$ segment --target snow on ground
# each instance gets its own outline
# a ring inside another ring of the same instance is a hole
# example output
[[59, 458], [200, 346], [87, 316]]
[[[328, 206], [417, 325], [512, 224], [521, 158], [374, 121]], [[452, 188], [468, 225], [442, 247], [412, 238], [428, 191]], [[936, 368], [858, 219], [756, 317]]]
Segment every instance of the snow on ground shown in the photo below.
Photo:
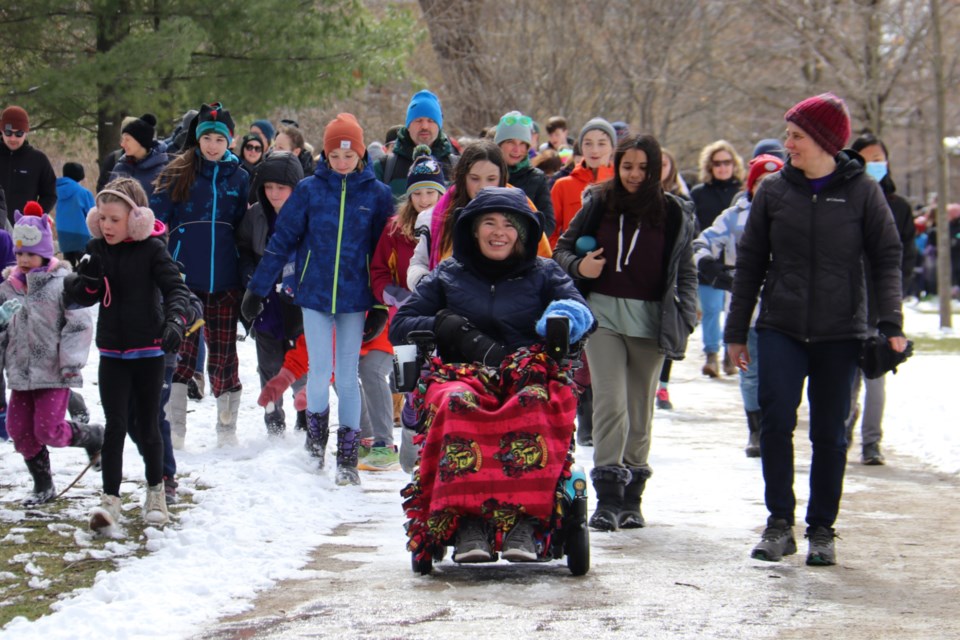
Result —
[[[363, 487], [339, 488], [332, 483], [333, 451], [327, 455], [328, 470], [320, 474], [302, 447], [302, 434], [289, 430], [285, 439], [268, 439], [255, 401], [258, 390], [254, 345], [248, 340], [239, 344], [244, 391], [239, 428], [240, 447], [218, 450], [215, 445], [215, 399], [190, 402], [186, 450], [177, 454], [182, 492], [192, 493], [196, 503], [164, 530], [148, 529], [150, 555], [140, 558], [128, 557], [132, 545], [121, 537], [110, 547], [121, 565], [115, 571], [100, 573], [94, 585], [62, 600], [54, 613], [34, 622], [16, 618], [2, 629], [5, 640], [44, 637], [182, 638], [194, 635], [221, 617], [247, 610], [258, 593], [287, 578], [304, 578], [311, 548], [327, 543], [377, 546], [377, 552], [356, 555], [359, 561], [407, 566], [399, 491], [407, 481], [403, 472], [362, 473]], [[666, 521], [695, 523], [700, 535], [724, 540], [742, 538], [745, 530], [759, 525], [765, 518], [756, 462], [742, 457], [745, 436], [739, 392], [735, 380], [709, 381], [700, 377], [700, 334], [692, 336], [687, 361], [675, 365], [671, 390], [678, 411], [656, 413], [652, 462], [665, 495], [647, 515]], [[888, 379], [884, 447], [915, 457], [945, 472], [960, 473], [960, 435], [953, 427], [949, 406], [958, 356], [918, 354]], [[15, 485], [0, 501], [19, 501], [30, 488], [22, 460], [9, 443], [0, 443], [0, 472]], [[130, 507], [143, 500], [142, 463], [129, 440], [125, 453], [124, 501]], [[79, 449], [54, 450], [52, 457], [58, 486], [66, 486], [85, 459]], [[939, 335], [937, 315], [906, 308], [909, 334]], [[82, 514], [98, 503], [99, 477], [89, 473], [72, 491], [83, 497], [73, 509]], [[96, 353], [83, 373], [87, 382], [84, 391], [94, 421], [102, 419], [96, 380]], [[365, 523], [348, 540], [335, 534], [342, 523]], [[696, 491], [685, 490], [683, 479], [710, 474], [710, 482], [699, 482]], [[716, 435], [729, 442], [729, 457], [717, 460]], [[77, 552], [82, 554], [89, 535], [76, 533]], [[589, 448], [579, 454], [579, 463], [590, 466]], [[755, 502], [728, 498], [756, 494]], [[594, 564], [605, 561], [602, 553], [595, 555]]]

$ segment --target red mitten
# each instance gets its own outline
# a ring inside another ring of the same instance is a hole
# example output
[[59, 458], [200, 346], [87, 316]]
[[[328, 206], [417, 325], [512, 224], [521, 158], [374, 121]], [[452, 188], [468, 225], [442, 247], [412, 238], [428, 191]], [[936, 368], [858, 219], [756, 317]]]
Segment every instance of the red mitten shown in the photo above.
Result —
[[287, 389], [295, 382], [297, 378], [289, 369], [281, 368], [277, 375], [272, 378], [265, 384], [258, 398], [258, 406], [265, 407], [270, 403], [276, 403]]

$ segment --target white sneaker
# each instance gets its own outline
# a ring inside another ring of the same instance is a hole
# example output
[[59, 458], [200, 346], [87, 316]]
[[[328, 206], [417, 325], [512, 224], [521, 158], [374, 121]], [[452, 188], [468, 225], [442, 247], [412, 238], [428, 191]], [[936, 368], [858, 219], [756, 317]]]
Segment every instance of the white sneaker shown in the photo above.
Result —
[[149, 525], [161, 527], [167, 524], [169, 521], [163, 482], [156, 485], [148, 487], [143, 508], [143, 519]]
[[91, 510], [89, 521], [89, 528], [94, 531], [99, 532], [114, 526], [119, 522], [121, 515], [121, 501], [119, 497], [106, 494], [102, 494], [100, 506]]

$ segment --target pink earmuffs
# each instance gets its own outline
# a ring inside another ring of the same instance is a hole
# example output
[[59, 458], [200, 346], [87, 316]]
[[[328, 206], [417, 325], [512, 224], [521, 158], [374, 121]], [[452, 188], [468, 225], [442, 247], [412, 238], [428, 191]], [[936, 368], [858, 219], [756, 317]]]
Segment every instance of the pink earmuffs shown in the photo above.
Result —
[[[155, 216], [150, 208], [137, 205], [130, 197], [121, 192], [109, 189], [104, 189], [98, 193], [96, 198], [98, 203], [101, 195], [108, 194], [118, 197], [131, 207], [128, 222], [128, 233], [130, 238], [135, 241], [145, 240], [153, 234], [154, 228]], [[99, 239], [103, 237], [100, 227], [98, 207], [94, 206], [88, 213], [86, 220], [88, 229], [93, 237]]]

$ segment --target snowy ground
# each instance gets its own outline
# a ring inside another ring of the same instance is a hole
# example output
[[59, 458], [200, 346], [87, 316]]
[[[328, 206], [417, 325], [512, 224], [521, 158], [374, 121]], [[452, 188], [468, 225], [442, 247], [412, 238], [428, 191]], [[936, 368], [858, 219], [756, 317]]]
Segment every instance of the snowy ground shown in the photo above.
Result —
[[[283, 580], [322, 576], [326, 569], [307, 568], [313, 550], [322, 545], [356, 545], [356, 553], [341, 553], [335, 562], [371, 563], [389, 568], [385, 580], [410, 581], [409, 560], [404, 550], [399, 490], [407, 481], [403, 473], [363, 474], [362, 488], [334, 487], [330, 473], [319, 474], [302, 448], [302, 435], [289, 432], [284, 440], [268, 440], [256, 400], [257, 385], [253, 344], [240, 344], [244, 392], [239, 429], [241, 446], [231, 449], [215, 449], [215, 402], [211, 397], [190, 405], [186, 450], [178, 454], [181, 486], [197, 503], [164, 530], [148, 529], [150, 554], [143, 558], [121, 558], [119, 570], [101, 573], [93, 587], [65, 598], [52, 614], [34, 622], [16, 619], [2, 629], [5, 640], [42, 637], [185, 638], [202, 633], [219, 619], [248, 610], [257, 596]], [[742, 545], [744, 559], [764, 514], [757, 462], [744, 459], [741, 449], [745, 437], [739, 393], [734, 380], [709, 381], [699, 377], [699, 335], [692, 337], [688, 361], [676, 364], [671, 389], [678, 411], [657, 413], [652, 457], [658, 498], [647, 511], [648, 518], [685, 528], [695, 522], [697, 535], [707, 540]], [[942, 472], [960, 474], [960, 437], [949, 415], [958, 357], [918, 354], [888, 381], [884, 449], [916, 458]], [[0, 475], [14, 479], [14, 488], [0, 499], [0, 517], [11, 512], [2, 503], [19, 501], [28, 490], [28, 479], [20, 458], [9, 443], [0, 443]], [[129, 442], [125, 457], [125, 502], [131, 507], [142, 499], [142, 462]], [[65, 486], [81, 466], [83, 454], [71, 449], [53, 452], [57, 486]], [[938, 316], [907, 309], [907, 333], [937, 335]], [[92, 353], [84, 391], [94, 420], [102, 418], [96, 385], [96, 356]], [[85, 511], [96, 504], [100, 478], [90, 474], [73, 491], [85, 496], [77, 508]], [[630, 561], [607, 543], [595, 547], [594, 566]], [[120, 538], [113, 549], [120, 558], [133, 544]], [[74, 536], [81, 555], [89, 538], [80, 532]], [[337, 528], [347, 524], [357, 525], [347, 540]], [[728, 442], [720, 456], [711, 444], [718, 439]], [[716, 424], [704, 423], [702, 416], [719, 416]], [[589, 467], [588, 449], [578, 459]], [[857, 484], [848, 482], [848, 492], [857, 492]], [[456, 589], [448, 597], [456, 602]]]

